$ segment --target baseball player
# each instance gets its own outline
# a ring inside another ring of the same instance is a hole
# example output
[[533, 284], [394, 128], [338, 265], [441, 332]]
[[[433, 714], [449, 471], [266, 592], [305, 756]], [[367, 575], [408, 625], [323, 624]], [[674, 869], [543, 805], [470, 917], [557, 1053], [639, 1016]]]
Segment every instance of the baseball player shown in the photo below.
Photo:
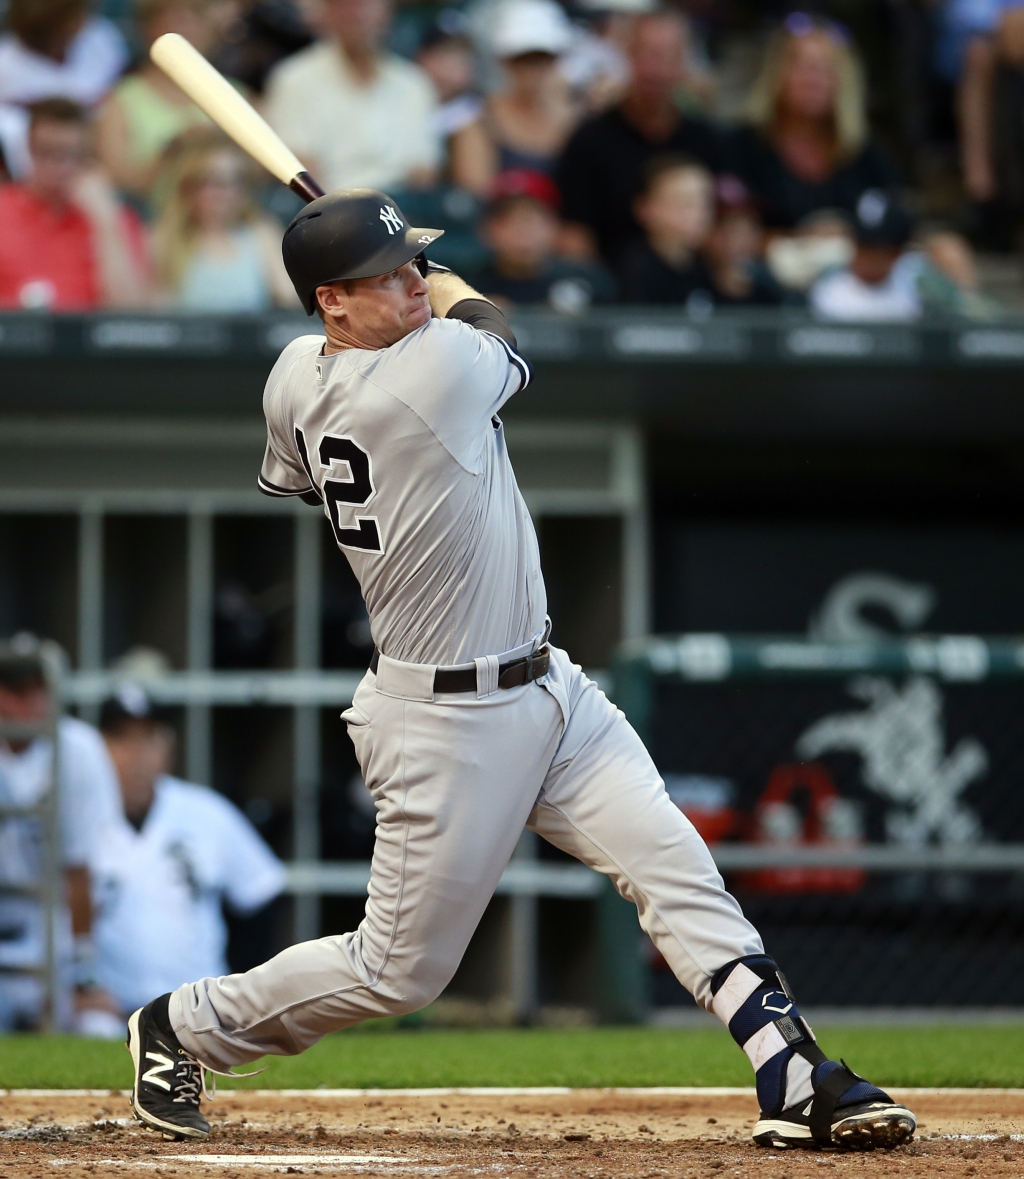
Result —
[[[57, 783], [58, 852], [68, 903], [57, 912], [53, 940], [57, 965], [53, 1015], [57, 1028], [104, 1034], [113, 1024], [113, 1001], [96, 983], [90, 898], [90, 857], [105, 829], [115, 820], [119, 804], [114, 770], [98, 731], [80, 720], [61, 716], [57, 729]], [[43, 868], [42, 834], [37, 817], [3, 814], [3, 810], [37, 806], [50, 786], [54, 750], [52, 740], [41, 737], [0, 739], [0, 1032], [36, 1027], [42, 1015], [44, 990], [37, 972], [46, 958], [45, 914], [36, 895]], [[52, 704], [44, 669], [42, 645], [28, 635], [20, 635], [0, 646], [0, 719], [37, 725], [48, 717]]]
[[525, 826], [611, 879], [684, 986], [723, 1021], [754, 1064], [761, 1113], [753, 1138], [762, 1145], [894, 1145], [911, 1138], [914, 1114], [822, 1052], [776, 965], [724, 884], [702, 839], [669, 798], [649, 754], [624, 717], [562, 650], [550, 645], [536, 535], [513, 473], [498, 412], [531, 376], [503, 314], [455, 275], [427, 262], [422, 253], [441, 231], [409, 227], [398, 205], [382, 192], [358, 188], [318, 198], [293, 218], [282, 243], [287, 269], [308, 314], [319, 311], [327, 337], [303, 336], [284, 349], [265, 386], [268, 445], [258, 484], [270, 496], [299, 496], [322, 507], [361, 585], [377, 650], [344, 718], [378, 813], [366, 915], [356, 931], [295, 945], [247, 973], [200, 980], [155, 999], [130, 1017], [128, 1043], [135, 1067], [132, 1109], [143, 1123], [172, 1135], [204, 1137], [210, 1129], [198, 1106], [205, 1075], [269, 1054], [291, 1055], [363, 1019], [411, 1012], [431, 1002], [449, 982]]
[[179, 985], [183, 979], [226, 973], [227, 930], [222, 909], [222, 899], [237, 913], [253, 914], [280, 893], [286, 883], [284, 868], [237, 807], [215, 790], [171, 776], [168, 771], [173, 761], [174, 735], [165, 716], [136, 685], [127, 685], [101, 709], [100, 729], [117, 773], [124, 813], [106, 829], [90, 859], [96, 907], [94, 930], [97, 979], [118, 1002], [125, 1015], [154, 994]]

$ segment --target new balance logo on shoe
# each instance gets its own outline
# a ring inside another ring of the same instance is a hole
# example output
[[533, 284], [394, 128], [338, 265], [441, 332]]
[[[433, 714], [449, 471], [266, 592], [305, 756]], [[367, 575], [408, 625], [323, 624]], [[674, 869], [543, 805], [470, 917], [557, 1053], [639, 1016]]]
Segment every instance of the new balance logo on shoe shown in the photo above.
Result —
[[156, 1085], [170, 1093], [172, 1083], [157, 1074], [170, 1071], [173, 1077], [175, 1065], [174, 1060], [162, 1054], [150, 1051], [146, 1051], [145, 1056], [147, 1060], [158, 1062], [143, 1074], [140, 1080]]

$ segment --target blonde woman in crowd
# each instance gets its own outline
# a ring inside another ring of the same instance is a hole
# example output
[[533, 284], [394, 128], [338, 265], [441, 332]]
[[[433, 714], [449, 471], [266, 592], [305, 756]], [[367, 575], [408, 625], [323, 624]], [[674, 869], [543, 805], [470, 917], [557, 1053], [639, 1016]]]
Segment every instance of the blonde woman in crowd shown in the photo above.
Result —
[[824, 208], [853, 212], [866, 189], [890, 189], [897, 181], [894, 169], [870, 140], [861, 70], [843, 25], [799, 12], [790, 14], [770, 40], [761, 72], [752, 90], [748, 111], [749, 125], [738, 132], [735, 168], [758, 202], [767, 228], [791, 230], [807, 215]]
[[148, 48], [162, 33], [179, 32], [207, 57], [218, 38], [218, 31], [228, 17], [226, 0], [135, 0], [135, 12], [147, 53], [139, 69], [121, 80], [100, 108], [97, 121], [98, 150], [102, 164], [123, 193], [148, 199], [160, 168], [163, 151], [177, 137], [195, 127], [210, 127], [209, 120], [160, 69], [148, 59]]
[[228, 140], [213, 130], [192, 134], [168, 160], [166, 185], [169, 195], [153, 230], [153, 253], [163, 297], [169, 305], [183, 310], [233, 313], [256, 312], [275, 306], [298, 305], [280, 256], [281, 228], [259, 211], [253, 199], [254, 180], [248, 159]]

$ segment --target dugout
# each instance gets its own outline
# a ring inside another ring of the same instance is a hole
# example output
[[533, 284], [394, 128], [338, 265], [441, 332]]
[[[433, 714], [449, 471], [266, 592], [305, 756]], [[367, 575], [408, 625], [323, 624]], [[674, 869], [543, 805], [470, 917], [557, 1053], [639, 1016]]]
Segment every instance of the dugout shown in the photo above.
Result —
[[[539, 524], [557, 638], [589, 668], [607, 671], [617, 642], [649, 632], [786, 633], [803, 637], [834, 586], [853, 573], [879, 572], [934, 591], [928, 629], [984, 635], [1024, 633], [1020, 530], [1024, 439], [1024, 323], [873, 327], [821, 324], [785, 313], [689, 318], [622, 309], [576, 319], [522, 314], [515, 326], [538, 375], [504, 413], [517, 472]], [[293, 866], [294, 907], [279, 914], [278, 938], [346, 927], [359, 907], [371, 831], [350, 787], [355, 768], [336, 717], [368, 656], [365, 622], [352, 579], [314, 509], [260, 497], [253, 486], [263, 448], [260, 390], [275, 354], [309, 322], [289, 316], [213, 319], [149, 315], [47, 316], [0, 316], [0, 635], [24, 628], [57, 638], [73, 660], [68, 695], [87, 713], [118, 678], [115, 663], [139, 646], [160, 651], [172, 669], [154, 689], [181, 709], [182, 772], [215, 785], [240, 803]], [[603, 902], [590, 874], [525, 839], [452, 990], [501, 1017], [533, 1017], [538, 1008], [593, 1008], [628, 1019], [642, 1014], [645, 966], [599, 934], [615, 930], [615, 908], [594, 919]], [[861, 619], [892, 630], [892, 615], [868, 602]], [[591, 979], [615, 983], [607, 962], [631, 966], [602, 998]]]

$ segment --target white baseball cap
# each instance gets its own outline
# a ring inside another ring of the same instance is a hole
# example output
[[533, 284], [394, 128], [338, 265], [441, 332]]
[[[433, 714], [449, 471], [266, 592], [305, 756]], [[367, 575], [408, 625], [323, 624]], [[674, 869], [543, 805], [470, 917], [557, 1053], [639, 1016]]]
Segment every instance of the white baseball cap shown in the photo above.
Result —
[[497, 57], [507, 58], [535, 52], [559, 55], [569, 48], [572, 38], [572, 30], [564, 10], [553, 0], [504, 0], [497, 10], [490, 38], [490, 48]]

